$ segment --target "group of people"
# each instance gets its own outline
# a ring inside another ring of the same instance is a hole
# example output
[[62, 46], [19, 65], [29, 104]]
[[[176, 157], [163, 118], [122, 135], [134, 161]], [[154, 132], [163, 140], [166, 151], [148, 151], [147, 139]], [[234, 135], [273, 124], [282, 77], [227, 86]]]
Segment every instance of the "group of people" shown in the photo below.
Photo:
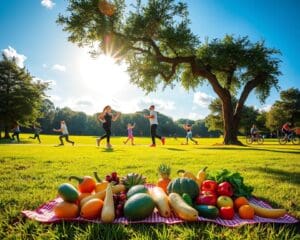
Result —
[[[102, 112], [98, 115], [98, 119], [102, 124], [105, 134], [96, 139], [96, 145], [100, 146], [102, 140], [106, 139], [106, 148], [110, 149], [112, 146], [110, 141], [112, 130], [111, 132], [112, 123], [118, 119], [121, 114], [120, 112], [112, 113], [112, 108], [108, 105], [104, 107]], [[150, 126], [151, 139], [152, 143], [151, 143], [150, 147], [156, 147], [156, 139], [159, 139], [164, 146], [165, 144], [166, 138], [157, 134], [158, 122], [158, 116], [154, 105], [149, 106], [149, 114], [143, 116], [149, 120]], [[74, 146], [75, 142], [69, 139], [69, 132], [66, 124], [63, 119], [60, 123], [60, 129], [53, 129], [53, 131], [62, 133], [59, 135], [60, 144], [56, 146], [63, 146], [64, 144], [63, 138]], [[198, 143], [192, 136], [192, 124], [184, 124], [183, 127], [186, 132], [186, 143], [183, 144], [188, 144], [190, 140], [196, 144]], [[134, 144], [134, 140], [133, 129], [135, 128], [136, 124], [127, 123], [127, 130], [128, 134], [127, 139], [122, 143], [127, 144], [129, 140], [133, 146]], [[39, 135], [42, 129], [33, 124], [34, 136], [30, 139], [37, 139], [41, 144], [41, 140]], [[17, 123], [13, 130], [13, 136], [12, 134], [13, 140], [16, 136], [19, 143], [19, 138], [20, 128]]]
[[[120, 112], [112, 113], [112, 109], [108, 104], [98, 116], [98, 121], [102, 122], [102, 126], [105, 132], [103, 135], [96, 139], [96, 145], [100, 146], [102, 140], [106, 138], [106, 146], [108, 149], [113, 148], [110, 141], [112, 130], [111, 132], [112, 123], [118, 119], [121, 114]], [[149, 120], [150, 126], [151, 139], [152, 143], [151, 143], [150, 147], [156, 147], [156, 138], [160, 140], [163, 146], [165, 144], [166, 138], [157, 134], [158, 122], [157, 112], [155, 110], [155, 106], [151, 105], [149, 108], [149, 114], [143, 116]], [[55, 129], [54, 127], [53, 131], [62, 133], [59, 135], [60, 144], [56, 146], [63, 146], [64, 144], [63, 138], [74, 146], [75, 142], [69, 139], [69, 132], [66, 124], [63, 119], [60, 123], [60, 129]], [[189, 144], [189, 139], [195, 144], [199, 143], [193, 138], [192, 131], [192, 124], [184, 124], [183, 127], [186, 132], [186, 142], [182, 144]], [[129, 140], [133, 146], [134, 144], [134, 139], [133, 130], [137, 125], [129, 123], [127, 125], [127, 130], [128, 134], [127, 139], [122, 143], [127, 144]], [[288, 122], [283, 125], [281, 130], [285, 135], [289, 135], [294, 130], [291, 128], [291, 124], [292, 123]], [[17, 124], [14, 125], [12, 136], [13, 140], [17, 139], [18, 143], [20, 141], [19, 137], [20, 131], [20, 126]], [[42, 129], [35, 125], [33, 125], [34, 136], [28, 138], [37, 139], [41, 144], [41, 140], [39, 135]], [[254, 123], [251, 128], [250, 133], [253, 138], [258, 137], [259, 131]]]

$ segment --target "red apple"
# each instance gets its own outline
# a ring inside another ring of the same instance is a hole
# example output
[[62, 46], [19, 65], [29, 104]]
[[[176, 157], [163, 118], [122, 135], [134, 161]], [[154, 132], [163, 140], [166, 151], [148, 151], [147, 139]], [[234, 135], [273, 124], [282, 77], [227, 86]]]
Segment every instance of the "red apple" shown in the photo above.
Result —
[[231, 220], [234, 218], [234, 214], [235, 214], [233, 207], [221, 207], [219, 213], [219, 215], [222, 219]]

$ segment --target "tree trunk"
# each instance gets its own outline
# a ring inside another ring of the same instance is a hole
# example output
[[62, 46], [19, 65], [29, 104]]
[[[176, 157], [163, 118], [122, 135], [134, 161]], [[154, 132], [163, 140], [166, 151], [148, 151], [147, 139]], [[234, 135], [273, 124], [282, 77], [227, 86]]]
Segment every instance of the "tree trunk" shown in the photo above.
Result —
[[223, 116], [224, 132], [224, 139], [223, 144], [228, 145], [232, 144], [235, 145], [243, 145], [238, 139], [238, 124], [235, 120], [233, 110], [233, 106], [232, 106], [230, 94], [226, 94], [228, 95], [224, 98], [220, 100], [222, 100], [222, 112]]

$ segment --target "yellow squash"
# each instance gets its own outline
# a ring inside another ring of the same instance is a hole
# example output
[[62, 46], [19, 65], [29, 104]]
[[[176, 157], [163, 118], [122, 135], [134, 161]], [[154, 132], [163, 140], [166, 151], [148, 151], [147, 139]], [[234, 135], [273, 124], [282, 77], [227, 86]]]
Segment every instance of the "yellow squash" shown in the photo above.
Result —
[[270, 218], [274, 219], [279, 218], [284, 216], [287, 212], [285, 209], [273, 209], [261, 207], [252, 203], [249, 203], [250, 206], [254, 208], [255, 214], [255, 215], [266, 218]]
[[[107, 190], [103, 190], [103, 191], [98, 192], [93, 195], [87, 197], [82, 199], [80, 203], [80, 206], [83, 206], [85, 202], [89, 201], [90, 199], [94, 199], [94, 198], [103, 200], [105, 199], [106, 191]], [[112, 192], [115, 193], [119, 193], [123, 191], [125, 191], [125, 186], [123, 184], [120, 184], [112, 186]]]
[[158, 187], [152, 187], [154, 188], [149, 189], [150, 195], [154, 201], [159, 213], [162, 217], [166, 217], [166, 218], [170, 217], [171, 213], [171, 210], [169, 204], [168, 197], [162, 188]]
[[115, 210], [114, 206], [113, 193], [111, 185], [110, 184], [107, 186], [105, 199], [104, 201], [104, 205], [102, 209], [101, 216], [101, 221], [105, 223], [110, 223], [114, 221], [115, 217]]
[[170, 195], [169, 193], [169, 202], [171, 207], [176, 215], [180, 218], [187, 221], [197, 221], [198, 217], [198, 211], [187, 204], [182, 198], [179, 194], [175, 193], [171, 193]]
[[208, 167], [204, 167], [204, 168], [200, 170], [197, 174], [197, 178], [196, 181], [199, 187], [201, 187], [202, 183], [202, 182], [206, 180], [206, 172], [205, 172], [207, 168]]

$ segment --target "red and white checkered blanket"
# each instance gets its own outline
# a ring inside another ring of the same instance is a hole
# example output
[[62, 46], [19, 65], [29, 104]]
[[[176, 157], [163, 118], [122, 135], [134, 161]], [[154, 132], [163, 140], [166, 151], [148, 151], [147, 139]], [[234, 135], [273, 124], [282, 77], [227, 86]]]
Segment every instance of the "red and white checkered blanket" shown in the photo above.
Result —
[[[256, 216], [253, 220], [247, 220], [239, 218], [238, 214], [235, 215], [233, 220], [224, 220], [218, 217], [218, 218], [214, 220], [201, 217], [198, 217], [198, 222], [213, 222], [223, 226], [232, 227], [236, 227], [247, 224], [264, 223], [297, 223], [299, 220], [292, 216], [287, 214], [280, 218], [276, 219], [264, 218]], [[59, 197], [49, 202], [44, 204], [37, 209], [33, 211], [25, 210], [21, 212], [27, 217], [34, 220], [45, 223], [57, 223], [62, 221], [62, 219], [57, 218], [54, 214], [53, 210], [54, 206], [61, 202], [63, 200]], [[180, 219], [175, 216], [168, 218], [161, 217], [156, 210], [155, 210], [151, 216], [143, 220], [137, 221], [131, 221], [123, 217], [118, 218], [112, 223], [121, 224], [150, 223], [161, 223], [170, 224], [183, 223], [184, 221]], [[102, 223], [100, 219], [89, 220], [81, 217], [71, 219], [67, 219], [66, 221], [77, 222], [83, 222]], [[270, 205], [263, 201], [256, 198], [251, 198], [250, 202], [258, 205], [264, 207], [271, 208]]]

